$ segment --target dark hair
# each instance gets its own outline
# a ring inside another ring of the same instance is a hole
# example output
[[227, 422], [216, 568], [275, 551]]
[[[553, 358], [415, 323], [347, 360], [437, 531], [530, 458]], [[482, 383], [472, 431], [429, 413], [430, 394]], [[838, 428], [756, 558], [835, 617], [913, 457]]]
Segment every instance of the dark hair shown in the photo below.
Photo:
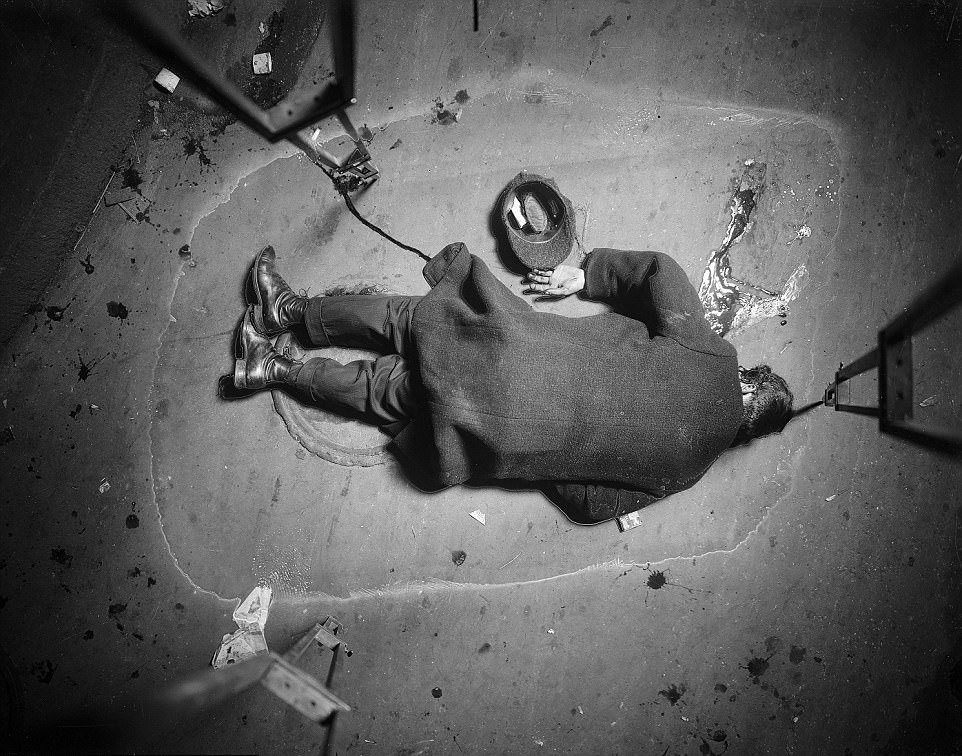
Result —
[[732, 445], [747, 443], [753, 439], [781, 431], [793, 416], [793, 395], [784, 379], [771, 371], [768, 365], [759, 365], [750, 369], [739, 368], [741, 382], [755, 385], [754, 394], [744, 409], [743, 420]]

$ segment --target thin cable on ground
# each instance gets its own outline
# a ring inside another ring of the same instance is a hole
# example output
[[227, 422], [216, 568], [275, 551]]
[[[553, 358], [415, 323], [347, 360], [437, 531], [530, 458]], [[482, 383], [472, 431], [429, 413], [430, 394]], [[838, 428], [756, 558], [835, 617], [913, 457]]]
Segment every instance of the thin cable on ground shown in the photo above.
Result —
[[427, 255], [419, 249], [405, 244], [396, 239], [371, 222], [362, 217], [354, 205], [348, 193], [348, 189], [346, 185], [341, 183], [335, 175], [316, 159], [312, 158], [312, 160], [332, 182], [334, 186], [344, 199], [348, 209], [361, 223], [402, 249], [413, 252], [426, 261], [430, 261], [431, 257]]
[[394, 238], [378, 227], [361, 216], [354, 205], [350, 197], [345, 191], [341, 193], [349, 210], [360, 222], [377, 233], [401, 248], [413, 252], [426, 261], [430, 261], [432, 259], [419, 249], [407, 245]]

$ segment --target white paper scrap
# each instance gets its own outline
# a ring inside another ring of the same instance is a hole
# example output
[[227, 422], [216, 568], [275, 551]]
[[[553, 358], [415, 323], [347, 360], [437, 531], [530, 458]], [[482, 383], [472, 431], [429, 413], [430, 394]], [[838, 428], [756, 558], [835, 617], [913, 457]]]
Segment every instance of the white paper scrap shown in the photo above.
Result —
[[483, 525], [485, 524], [485, 514], [479, 510], [476, 510], [469, 513], [471, 517], [475, 519]]
[[157, 75], [154, 80], [160, 87], [171, 93], [173, 93], [179, 83], [180, 79], [177, 75], [165, 68], [163, 68]]
[[252, 59], [253, 73], [262, 75], [271, 73], [272, 69], [272, 58], [270, 52], [255, 54]]
[[238, 663], [259, 654], [267, 653], [268, 649], [265, 637], [262, 631], [255, 629], [239, 629], [232, 634], [224, 635], [221, 644], [212, 660], [211, 665], [214, 669], [219, 669], [230, 664]]
[[272, 599], [272, 589], [267, 586], [257, 586], [233, 612], [233, 618], [240, 629], [256, 627], [263, 632], [266, 625], [269, 609]]

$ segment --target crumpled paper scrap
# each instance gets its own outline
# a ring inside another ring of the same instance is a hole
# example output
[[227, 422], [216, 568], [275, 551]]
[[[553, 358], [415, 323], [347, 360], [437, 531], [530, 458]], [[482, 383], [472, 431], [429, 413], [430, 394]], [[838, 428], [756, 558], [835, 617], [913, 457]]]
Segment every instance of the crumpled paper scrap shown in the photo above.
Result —
[[188, 12], [191, 17], [206, 16], [219, 12], [226, 4], [225, 0], [188, 0]]
[[218, 669], [231, 664], [240, 662], [259, 654], [267, 653], [268, 649], [264, 632], [272, 596], [272, 589], [267, 586], [257, 586], [235, 610], [232, 616], [239, 629], [233, 633], [224, 635], [221, 643], [211, 662], [213, 668]]

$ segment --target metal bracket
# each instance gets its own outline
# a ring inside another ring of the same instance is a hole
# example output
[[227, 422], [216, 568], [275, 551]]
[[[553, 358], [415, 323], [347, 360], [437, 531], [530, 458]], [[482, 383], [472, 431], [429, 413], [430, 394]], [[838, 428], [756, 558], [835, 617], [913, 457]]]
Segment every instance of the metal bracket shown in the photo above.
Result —
[[[835, 410], [878, 417], [880, 431], [950, 454], [962, 454], [962, 433], [957, 429], [925, 425], [913, 419], [913, 372], [912, 335], [962, 303], [962, 261], [959, 261], [939, 280], [911, 303], [902, 314], [879, 331], [877, 347], [846, 366], [841, 366], [835, 375], [835, 380], [827, 386], [824, 395], [825, 406], [833, 406]], [[856, 376], [878, 368], [878, 406], [874, 407], [839, 403], [838, 387]]]
[[[330, 616], [322, 623], [317, 623], [290, 649], [282, 656], [272, 653], [273, 661], [260, 681], [263, 686], [312, 721], [321, 722], [339, 711], [350, 711], [351, 707], [329, 690], [338, 653], [342, 648], [349, 657], [352, 653], [336, 634], [344, 627], [336, 618]], [[326, 682], [322, 684], [312, 676], [294, 665], [314, 642], [333, 652]]]
[[[116, 7], [141, 35], [143, 41], [151, 47], [181, 76], [189, 79], [243, 122], [270, 142], [285, 139], [300, 149], [318, 166], [329, 170], [336, 176], [348, 176], [359, 186], [372, 183], [379, 176], [363, 141], [347, 115], [346, 108], [357, 102], [353, 91], [353, 8], [351, 3], [343, 0], [336, 3], [332, 33], [336, 82], [323, 84], [315, 92], [297, 96], [290, 96], [266, 111], [261, 108], [202, 58], [176, 33], [168, 28], [145, 3], [127, 0]], [[355, 145], [354, 151], [344, 161], [314, 145], [300, 134], [300, 130], [332, 115], [336, 116]]]

